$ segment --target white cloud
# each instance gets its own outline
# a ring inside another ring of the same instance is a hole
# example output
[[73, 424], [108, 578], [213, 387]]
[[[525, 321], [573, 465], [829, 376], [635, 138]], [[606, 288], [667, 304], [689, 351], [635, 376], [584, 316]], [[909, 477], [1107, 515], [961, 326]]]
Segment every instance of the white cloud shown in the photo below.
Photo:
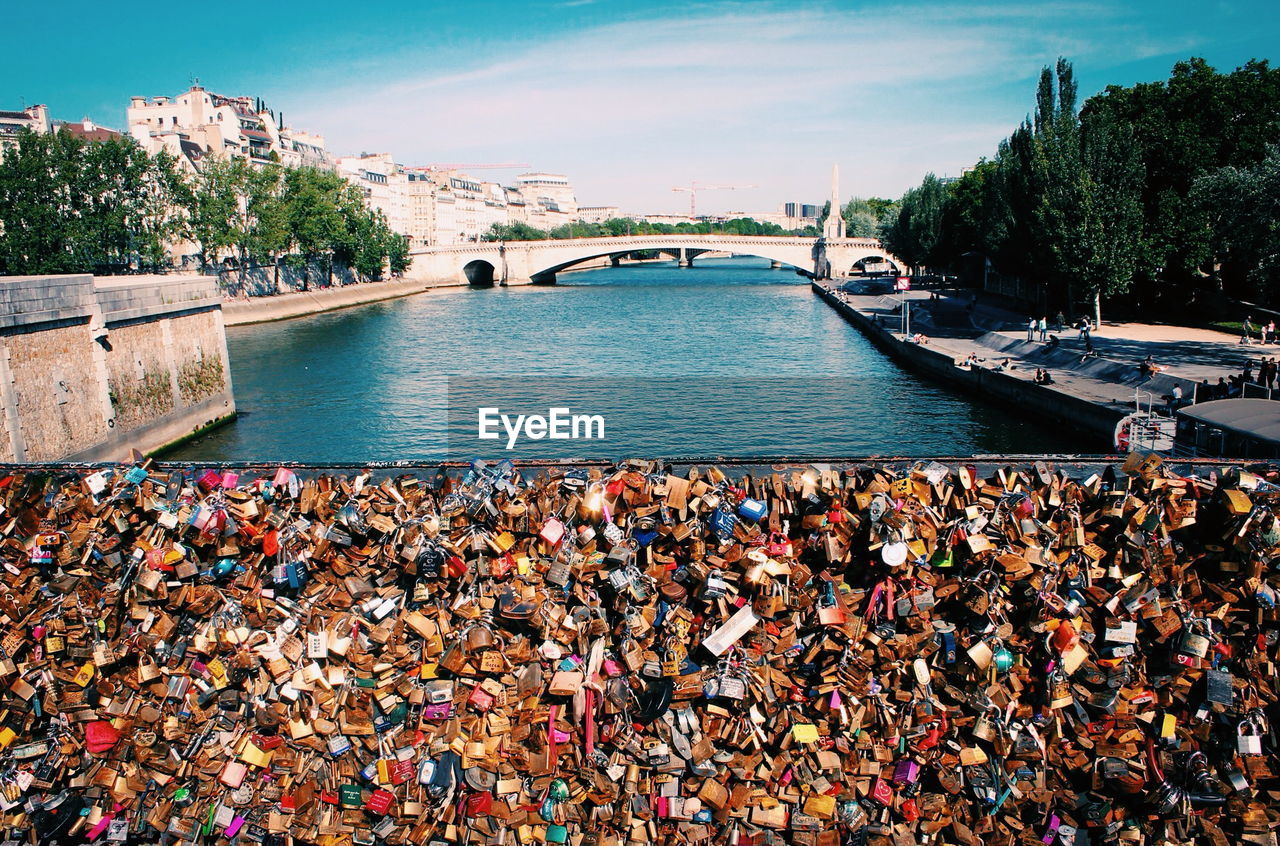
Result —
[[[928, 170], [953, 173], [991, 150], [1025, 112], [1032, 95], [1026, 81], [1057, 54], [1112, 63], [1096, 46], [1096, 26], [1106, 25], [1110, 40], [1124, 37], [1129, 22], [1108, 7], [1077, 3], [971, 7], [960, 4], [910, 8], [781, 10], [758, 4], [709, 7], [677, 19], [635, 20], [605, 25], [528, 46], [502, 45], [503, 58], [456, 69], [422, 71], [320, 94], [293, 111], [293, 122], [327, 132], [331, 147], [341, 150], [392, 150], [403, 162], [517, 160], [571, 175], [585, 204], [616, 204], [635, 211], [680, 210], [686, 198], [669, 190], [690, 180], [757, 184], [755, 191], [708, 193], [702, 208], [768, 210], [784, 199], [813, 201], [826, 195], [826, 177], [833, 160], [842, 164], [844, 193], [897, 195]], [[1143, 52], [1161, 49], [1149, 36], [1142, 41]]]

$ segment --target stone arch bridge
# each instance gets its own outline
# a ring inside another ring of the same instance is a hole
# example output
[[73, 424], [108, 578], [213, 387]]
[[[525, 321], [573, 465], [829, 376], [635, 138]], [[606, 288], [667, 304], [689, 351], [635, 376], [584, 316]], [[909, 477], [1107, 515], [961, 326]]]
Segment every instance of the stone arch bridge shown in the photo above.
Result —
[[901, 273], [907, 267], [884, 249], [879, 240], [871, 238], [828, 239], [792, 236], [743, 236], [720, 234], [673, 234], [508, 242], [484, 242], [420, 248], [412, 251], [413, 262], [405, 277], [435, 283], [463, 283], [484, 287], [494, 285], [555, 284], [557, 273], [586, 261], [608, 257], [615, 259], [637, 251], [656, 251], [677, 257], [683, 267], [691, 264], [696, 256], [706, 252], [722, 252], [759, 257], [795, 268], [798, 273], [813, 278], [837, 278], [850, 275], [856, 264], [867, 262], [888, 263]]

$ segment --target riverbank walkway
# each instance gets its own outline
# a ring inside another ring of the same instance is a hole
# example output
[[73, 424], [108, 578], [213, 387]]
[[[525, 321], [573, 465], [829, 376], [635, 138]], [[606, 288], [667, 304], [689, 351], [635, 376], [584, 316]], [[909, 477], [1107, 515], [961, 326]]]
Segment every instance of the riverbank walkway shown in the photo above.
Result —
[[[1085, 356], [1085, 344], [1075, 329], [1054, 330], [1051, 320], [1049, 333], [1060, 338], [1056, 349], [1038, 340], [1026, 341], [1026, 322], [1028, 317], [990, 303], [979, 302], [972, 306], [967, 292], [934, 300], [928, 291], [912, 291], [904, 296], [910, 307], [910, 339], [902, 334], [902, 294], [858, 294], [841, 291], [837, 283], [825, 282], [814, 286], [831, 304], [857, 313], [845, 316], [897, 359], [953, 383], [961, 390], [976, 380], [960, 377], [977, 368], [999, 378], [977, 380], [987, 393], [999, 393], [1008, 401], [1038, 405], [1042, 417], [1053, 404], [1037, 401], [1055, 395], [1085, 401], [1103, 412], [1088, 428], [1100, 435], [1109, 421], [1134, 410], [1136, 399], [1161, 411], [1176, 384], [1182, 388], [1184, 401], [1190, 401], [1201, 378], [1216, 384], [1218, 377], [1240, 372], [1250, 362], [1268, 356], [1280, 356], [1280, 345], [1240, 345], [1233, 335], [1195, 328], [1139, 323], [1106, 323], [1091, 335], [1096, 356]], [[1144, 375], [1140, 365], [1149, 354], [1163, 370], [1154, 376]], [[1046, 368], [1054, 378], [1051, 385], [1034, 385], [1035, 369]], [[936, 356], [944, 356], [953, 363], [954, 373], [939, 365]], [[975, 368], [955, 366], [973, 355], [979, 360]], [[1067, 418], [1079, 404], [1064, 402], [1062, 414]], [[918, 334], [925, 343], [911, 340]], [[1010, 367], [1000, 367], [1007, 357]]]
[[349, 285], [278, 294], [273, 296], [224, 299], [222, 309], [225, 326], [234, 326], [277, 321], [414, 295], [435, 289], [465, 287], [460, 284], [431, 283], [418, 280], [395, 280], [359, 283]]

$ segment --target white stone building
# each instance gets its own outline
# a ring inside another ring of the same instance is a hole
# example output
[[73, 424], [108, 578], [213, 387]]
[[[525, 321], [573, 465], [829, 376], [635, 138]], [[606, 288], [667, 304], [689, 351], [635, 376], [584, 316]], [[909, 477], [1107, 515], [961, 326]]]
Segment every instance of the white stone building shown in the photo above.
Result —
[[229, 158], [238, 157], [256, 164], [273, 162], [288, 166], [307, 165], [332, 169], [333, 163], [326, 151], [323, 137], [283, 125], [282, 120], [261, 101], [245, 97], [225, 97], [194, 84], [189, 90], [174, 97], [133, 97], [127, 111], [128, 132], [150, 152], [166, 149], [183, 157], [191, 167], [198, 167], [198, 159], [206, 155]]
[[29, 129], [39, 134], [48, 134], [51, 130], [51, 126], [46, 105], [35, 105], [27, 107], [20, 111], [8, 111], [0, 110], [0, 151], [16, 144], [17, 135], [24, 129]]

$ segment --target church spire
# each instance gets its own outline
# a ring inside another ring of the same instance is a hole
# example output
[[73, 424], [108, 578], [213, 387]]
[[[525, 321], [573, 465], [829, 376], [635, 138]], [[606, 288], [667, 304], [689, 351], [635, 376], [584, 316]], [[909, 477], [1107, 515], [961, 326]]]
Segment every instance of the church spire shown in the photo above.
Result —
[[838, 182], [839, 177], [838, 170], [838, 164], [833, 164], [831, 186], [830, 210], [823, 228], [823, 237], [827, 240], [836, 240], [845, 238], [846, 232], [839, 195]]

